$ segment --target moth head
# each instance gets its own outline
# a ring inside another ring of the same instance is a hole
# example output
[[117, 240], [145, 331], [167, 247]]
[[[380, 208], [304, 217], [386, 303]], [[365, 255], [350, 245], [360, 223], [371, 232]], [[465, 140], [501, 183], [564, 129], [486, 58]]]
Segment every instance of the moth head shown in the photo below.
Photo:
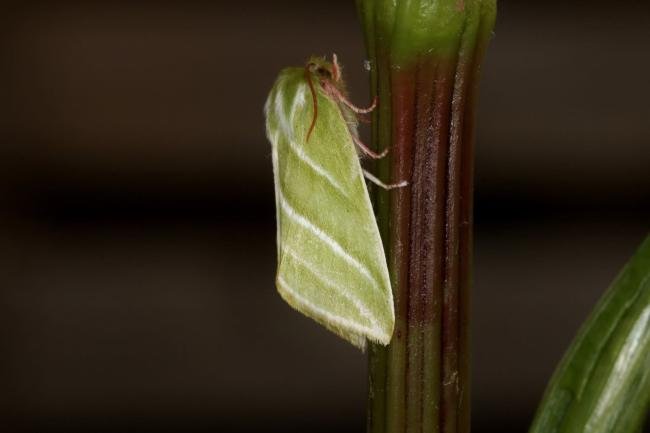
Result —
[[309, 59], [306, 65], [306, 69], [312, 74], [316, 76], [321, 82], [324, 81], [337, 82], [341, 80], [340, 67], [337, 60], [336, 54], [334, 54], [332, 63], [323, 57], [313, 57]]
[[313, 57], [309, 59], [305, 66], [305, 77], [311, 93], [313, 101], [313, 117], [312, 122], [308, 130], [306, 140], [308, 141], [315, 126], [318, 115], [318, 110], [317, 93], [314, 85], [318, 83], [323, 91], [331, 98], [336, 98], [346, 94], [344, 85], [341, 76], [341, 69], [338, 63], [336, 54], [333, 54], [333, 59], [331, 63], [322, 57]]

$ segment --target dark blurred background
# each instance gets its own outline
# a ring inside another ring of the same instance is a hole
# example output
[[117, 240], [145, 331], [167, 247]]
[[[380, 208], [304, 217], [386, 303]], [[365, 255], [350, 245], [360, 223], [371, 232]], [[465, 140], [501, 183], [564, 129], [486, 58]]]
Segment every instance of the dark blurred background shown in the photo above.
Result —
[[[275, 237], [270, 147], [264, 136], [262, 105], [278, 70], [287, 65], [301, 65], [308, 55], [338, 53], [345, 66], [354, 101], [368, 101], [361, 33], [352, 1], [246, 1], [171, 2], [29, 1], [3, 2], [0, 28], [0, 432], [326, 432], [362, 432], [365, 424], [366, 356], [284, 305], [274, 289]], [[494, 39], [484, 66], [477, 144], [476, 243], [473, 338], [473, 386], [474, 432], [520, 432], [526, 429], [545, 384], [580, 323], [648, 231], [650, 218], [650, 7], [647, 1], [587, 2], [502, 0]]]

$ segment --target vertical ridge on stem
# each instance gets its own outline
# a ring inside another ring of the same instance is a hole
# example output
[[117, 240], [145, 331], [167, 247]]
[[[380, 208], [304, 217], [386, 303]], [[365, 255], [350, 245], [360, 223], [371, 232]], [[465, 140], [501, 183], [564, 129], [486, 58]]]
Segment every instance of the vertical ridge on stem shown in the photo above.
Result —
[[[409, 279], [408, 302], [409, 307], [408, 326], [407, 404], [407, 433], [420, 432], [423, 413], [422, 407], [423, 393], [422, 371], [423, 365], [424, 334], [422, 324], [425, 316], [424, 307], [426, 296], [422, 289], [425, 284], [425, 274], [417, 271], [427, 259], [430, 241], [424, 236], [418, 236], [418, 232], [423, 224], [421, 217], [425, 212], [426, 202], [418, 199], [422, 196], [426, 196], [427, 178], [431, 172], [421, 163], [426, 160], [427, 147], [422, 145], [421, 140], [428, 138], [422, 134], [414, 134], [415, 148], [413, 154], [412, 187], [410, 191], [412, 204], [411, 211], [411, 224], [409, 235], [411, 258], [409, 266]], [[423, 89], [418, 86], [420, 82], [418, 77], [423, 74], [433, 75], [428, 70], [418, 65], [415, 72], [416, 78], [415, 86], [416, 90], [414, 117], [415, 131], [420, 131], [422, 124], [426, 122], [431, 110], [426, 102], [430, 100], [431, 90], [427, 88]]]
[[[407, 342], [408, 332], [408, 297], [409, 279], [411, 208], [410, 187], [393, 189], [390, 198], [389, 248], [388, 253], [389, 257], [388, 264], [393, 280], [393, 289], [396, 319], [393, 339], [388, 349], [387, 398], [386, 421], [387, 431], [405, 431], [406, 421], [406, 379], [408, 348]], [[415, 128], [414, 105], [416, 89], [411, 76], [400, 71], [396, 71], [391, 74], [392, 102], [392, 156], [391, 160], [392, 172], [392, 179], [410, 179], [412, 170], [413, 137]]]
[[424, 342], [425, 362], [422, 380], [425, 388], [423, 425], [431, 432], [438, 432], [441, 402], [441, 392], [440, 385], [443, 372], [442, 365], [439, 361], [442, 357], [442, 305], [440, 301], [443, 290], [444, 258], [445, 199], [446, 195], [445, 189], [447, 150], [450, 88], [449, 83], [454, 80], [449, 66], [443, 62], [433, 62], [429, 60], [429, 69], [433, 70], [433, 77], [421, 77], [428, 79], [421, 85], [431, 82], [432, 94], [428, 104], [430, 113], [428, 124], [422, 125], [421, 133], [429, 138], [422, 140], [428, 152], [423, 162], [430, 174], [427, 184], [428, 188], [427, 195], [420, 200], [430, 204], [423, 217], [423, 230], [430, 238], [430, 259], [419, 271], [427, 276], [427, 283], [423, 289], [427, 297], [426, 306], [426, 314], [423, 326], [427, 337]]

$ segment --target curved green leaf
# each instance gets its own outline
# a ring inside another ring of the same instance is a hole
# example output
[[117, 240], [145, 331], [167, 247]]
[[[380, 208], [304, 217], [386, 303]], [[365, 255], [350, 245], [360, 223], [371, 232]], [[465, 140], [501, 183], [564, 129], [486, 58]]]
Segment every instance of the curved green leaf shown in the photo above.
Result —
[[643, 421], [650, 407], [650, 237], [648, 237], [605, 294], [583, 326], [558, 367], [548, 387], [529, 433], [628, 433], [641, 430]]

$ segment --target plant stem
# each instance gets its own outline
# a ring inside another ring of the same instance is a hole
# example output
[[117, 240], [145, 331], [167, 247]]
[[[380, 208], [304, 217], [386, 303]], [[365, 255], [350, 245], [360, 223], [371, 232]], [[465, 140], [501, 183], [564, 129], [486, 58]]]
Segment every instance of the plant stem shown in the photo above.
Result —
[[409, 186], [389, 191], [377, 191], [375, 195], [378, 222], [386, 250], [395, 302], [396, 322], [392, 342], [387, 348], [372, 346], [369, 352], [370, 384], [368, 430], [372, 433], [452, 433], [469, 431], [469, 293], [471, 276], [474, 113], [480, 63], [494, 23], [496, 0], [438, 0], [404, 1], [358, 0], [359, 13], [363, 23], [371, 65], [371, 91], [380, 98], [379, 108], [373, 117], [373, 142], [377, 149], [390, 148], [389, 156], [378, 164], [378, 176], [389, 182], [409, 181]]

